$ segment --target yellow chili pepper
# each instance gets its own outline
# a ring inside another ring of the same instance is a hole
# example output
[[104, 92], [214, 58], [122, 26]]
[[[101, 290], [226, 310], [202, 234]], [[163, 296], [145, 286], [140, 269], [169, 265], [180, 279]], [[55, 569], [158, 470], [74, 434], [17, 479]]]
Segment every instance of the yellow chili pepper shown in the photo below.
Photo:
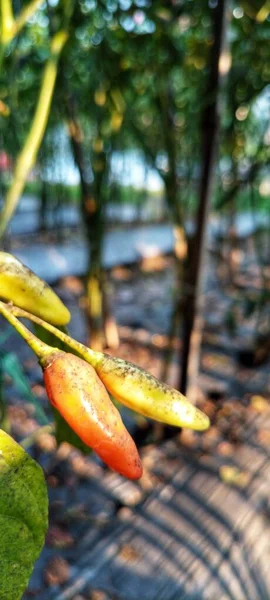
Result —
[[0, 252], [0, 297], [8, 301], [11, 301], [19, 307], [26, 310], [35, 315], [54, 325], [61, 326], [66, 325], [70, 319], [70, 315], [69, 311], [48, 284], [41, 279], [27, 267], [11, 254], [4, 252]]
[[208, 428], [210, 424], [208, 416], [201, 411], [188, 401], [188, 399], [178, 391], [157, 380], [155, 377], [141, 369], [135, 365], [124, 360], [106, 355], [100, 355], [99, 360], [95, 361], [94, 367], [103, 383], [111, 394], [120, 402], [135, 411], [153, 419], [173, 426], [190, 428], [195, 430], [202, 431]]

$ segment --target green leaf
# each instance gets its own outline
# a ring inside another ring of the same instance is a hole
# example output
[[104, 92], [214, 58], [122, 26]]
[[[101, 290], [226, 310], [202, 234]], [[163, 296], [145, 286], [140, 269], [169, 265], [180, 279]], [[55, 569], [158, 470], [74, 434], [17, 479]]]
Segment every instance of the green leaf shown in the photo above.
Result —
[[92, 451], [90, 447], [86, 445], [72, 429], [60, 414], [54, 407], [53, 409], [55, 425], [55, 435], [58, 446], [63, 442], [67, 442], [73, 446], [81, 451], [84, 455], [90, 454]]
[[48, 524], [48, 502], [46, 486], [42, 469], [9, 435], [0, 430], [0, 562], [1, 575], [0, 580], [0, 600], [19, 600], [27, 586], [34, 564], [42, 549]]

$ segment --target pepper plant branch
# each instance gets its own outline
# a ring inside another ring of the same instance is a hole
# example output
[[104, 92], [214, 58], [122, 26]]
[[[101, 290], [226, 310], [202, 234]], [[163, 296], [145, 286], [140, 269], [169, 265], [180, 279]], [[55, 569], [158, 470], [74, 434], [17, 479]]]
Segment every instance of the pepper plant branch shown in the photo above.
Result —
[[24, 310], [13, 305], [0, 302], [0, 311], [3, 315], [2, 307], [4, 306], [6, 311], [14, 317], [18, 317], [25, 318], [39, 325], [54, 335], [60, 340], [66, 344], [94, 367], [104, 355], [102, 353], [91, 350], [93, 349], [88, 348], [62, 331], [38, 317]]
[[2, 302], [0, 302], [0, 313], [8, 321], [27, 343], [33, 351], [41, 361], [47, 356], [48, 356], [53, 352], [58, 350], [52, 348], [40, 340], [29, 331], [14, 315], [11, 310], [9, 305]]
[[1, 41], [4, 46], [11, 42], [14, 38], [21, 30], [25, 24], [37, 10], [44, 0], [33, 0], [25, 7], [21, 11], [19, 15], [15, 19], [14, 17], [11, 0], [1, 0], [0, 6], [1, 8]]
[[13, 33], [15, 21], [14, 18], [12, 4], [11, 0], [1, 0], [0, 4], [1, 14], [1, 42], [4, 46], [11, 41], [13, 37]]
[[4, 46], [11, 42], [14, 38], [21, 30], [25, 24], [33, 14], [37, 11], [38, 7], [42, 4], [44, 0], [33, 0], [25, 7], [21, 11], [19, 15], [15, 19], [14, 17], [11, 0], [1, 0], [0, 6], [1, 8], [1, 41]]
[[0, 218], [0, 240], [3, 235], [10, 220], [16, 208], [25, 185], [28, 175], [35, 163], [36, 157], [45, 132], [46, 127], [49, 116], [51, 103], [54, 90], [57, 73], [57, 63], [62, 49], [68, 38], [68, 34], [66, 30], [61, 30], [54, 35], [51, 42], [51, 56], [48, 60], [45, 68], [36, 108], [31, 127], [23, 147], [19, 155], [16, 163], [13, 181], [7, 193], [4, 206]]

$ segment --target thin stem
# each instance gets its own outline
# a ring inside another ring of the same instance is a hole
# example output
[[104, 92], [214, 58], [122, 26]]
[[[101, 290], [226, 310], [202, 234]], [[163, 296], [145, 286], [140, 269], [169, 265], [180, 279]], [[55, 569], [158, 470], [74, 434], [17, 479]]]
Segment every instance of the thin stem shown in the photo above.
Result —
[[[88, 348], [76, 340], [72, 338], [52, 325], [44, 321], [38, 317], [24, 310], [12, 305], [8, 309], [9, 313], [13, 315], [18, 317], [25, 318], [39, 325], [54, 335], [82, 357], [83, 359], [94, 367], [103, 359], [104, 355], [103, 353], [94, 351], [92, 349]], [[0, 304], [0, 312], [1, 310], [1, 303]]]
[[24, 145], [18, 157], [16, 164], [13, 181], [8, 191], [0, 218], [0, 238], [2, 237], [11, 218], [16, 208], [25, 185], [28, 175], [35, 163], [37, 154], [44, 135], [50, 111], [57, 73], [57, 62], [62, 49], [67, 39], [68, 35], [66, 31], [62, 30], [57, 33], [52, 39], [51, 44], [51, 56], [47, 62], [45, 69], [34, 116], [29, 132]]
[[1, 12], [1, 44], [5, 45], [10, 42], [13, 37], [14, 23], [15, 23], [13, 13], [12, 4], [11, 0], [1, 0], [0, 4]]
[[20, 13], [16, 19], [14, 25], [14, 36], [22, 29], [25, 24], [30, 18], [37, 10], [39, 7], [44, 1], [45, 0], [32, 0]]
[[42, 363], [44, 358], [55, 352], [59, 352], [59, 349], [53, 348], [49, 346], [40, 340], [35, 336], [16, 318], [12, 312], [12, 307], [0, 301], [0, 312], [15, 329], [27, 343]]
[[11, 0], [1, 0], [1, 25], [2, 31], [1, 40], [3, 45], [10, 43], [21, 30], [25, 24], [30, 18], [37, 10], [44, 0], [33, 0], [23, 9], [16, 19], [14, 19]]

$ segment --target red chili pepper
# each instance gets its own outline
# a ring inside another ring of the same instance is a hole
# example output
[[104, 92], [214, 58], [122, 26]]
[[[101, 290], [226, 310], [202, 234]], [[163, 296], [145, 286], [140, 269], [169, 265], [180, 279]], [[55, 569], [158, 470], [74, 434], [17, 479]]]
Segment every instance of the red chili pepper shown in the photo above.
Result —
[[48, 359], [44, 368], [44, 381], [48, 396], [50, 401], [80, 438], [97, 453], [104, 462], [115, 471], [131, 479], [139, 479], [142, 474], [142, 466], [135, 443], [124, 426], [120, 414], [111, 401], [105, 387], [92, 367], [87, 363], [73, 354], [59, 352]]

